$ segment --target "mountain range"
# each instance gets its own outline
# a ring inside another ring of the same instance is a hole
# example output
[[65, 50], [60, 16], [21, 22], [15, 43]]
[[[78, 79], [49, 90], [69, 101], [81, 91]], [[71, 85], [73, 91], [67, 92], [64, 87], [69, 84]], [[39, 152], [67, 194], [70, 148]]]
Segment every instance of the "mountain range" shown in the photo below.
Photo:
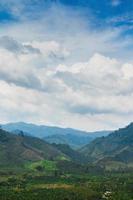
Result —
[[80, 163], [85, 163], [86, 159], [84, 155], [70, 148], [68, 145], [64, 145], [50, 144], [39, 138], [25, 135], [22, 131], [18, 134], [13, 134], [6, 131], [2, 129], [0, 129], [0, 169], [27, 169], [27, 166], [37, 166], [42, 167], [43, 164], [44, 166], [44, 162], [48, 162], [47, 165], [49, 164], [53, 166], [58, 163], [65, 162], [69, 162], [69, 163], [73, 162]]
[[[89, 166], [92, 165], [101, 167], [107, 170], [114, 170], [133, 169], [133, 122], [127, 126], [118, 130], [114, 131], [106, 136], [99, 137], [88, 142], [88, 144], [84, 146], [77, 150], [72, 149], [67, 143], [71, 143], [71, 147], [74, 142], [79, 144], [79, 140], [83, 145], [84, 142], [81, 140], [85, 140], [88, 135], [85, 138], [85, 134], [80, 132], [80, 130], [76, 136], [76, 130], [74, 130], [73, 138], [69, 132], [66, 132], [70, 129], [58, 129], [64, 131], [62, 134], [57, 134], [58, 136], [63, 137], [62, 141], [64, 140], [64, 144], [57, 144], [61, 141], [57, 140], [56, 142], [56, 134], [51, 135], [47, 136], [47, 140], [52, 137], [52, 144], [48, 143], [43, 136], [46, 134], [42, 134], [42, 139], [37, 137], [37, 133], [32, 136], [32, 132], [29, 133], [17, 130], [14, 134], [4, 130], [1, 127], [0, 132], [0, 168], [3, 167], [5, 168], [10, 167], [24, 167], [26, 164], [31, 163], [43, 161], [48, 161], [52, 162], [63, 163], [63, 168], [66, 164], [66, 161], [75, 163], [84, 164]], [[66, 141], [63, 139], [69, 137], [69, 141]], [[28, 129], [22, 129], [25, 131]], [[74, 134], [75, 136], [75, 142], [74, 139]], [[36, 129], [38, 127], [35, 125]], [[51, 128], [53, 132], [55, 131]], [[38, 130], [40, 130], [39, 126]]]
[[99, 137], [108, 135], [111, 131], [104, 131], [90, 132], [82, 131], [70, 128], [64, 128], [40, 125], [38, 125], [27, 123], [22, 122], [19, 122], [15, 123], [2, 124], [1, 126], [4, 130], [15, 133], [20, 133], [18, 132], [22, 131], [26, 134], [24, 135], [29, 135], [43, 139], [46, 141], [50, 143], [63, 144], [67, 144], [71, 146], [72, 148], [77, 149], [89, 143], [96, 138]]

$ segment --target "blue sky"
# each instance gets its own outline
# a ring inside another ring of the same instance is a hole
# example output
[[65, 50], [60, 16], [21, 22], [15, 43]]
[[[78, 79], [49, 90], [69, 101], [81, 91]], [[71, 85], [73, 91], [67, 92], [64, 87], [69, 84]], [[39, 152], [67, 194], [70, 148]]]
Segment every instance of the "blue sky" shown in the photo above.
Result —
[[26, 20], [33, 20], [41, 18], [44, 14], [44, 13], [49, 11], [51, 7], [60, 7], [62, 6], [64, 10], [68, 11], [71, 10], [71, 12], [78, 12], [81, 17], [82, 15], [87, 22], [88, 19], [92, 26], [94, 26], [98, 28], [102, 28], [109, 27], [114, 28], [116, 27], [123, 28], [123, 33], [122, 31], [123, 36], [127, 35], [132, 35], [133, 12], [133, 1], [131, 0], [108, 0], [110, 1], [104, 0], [99, 1], [95, 0], [42, 0], [38, 1], [34, 0], [26, 0], [28, 1], [22, 0], [2, 0], [0, 3], [0, 22], [3, 23], [9, 23], [18, 22]]
[[132, 0], [108, 0], [110, 1], [104, 0], [99, 1], [95, 0], [42, 0], [38, 1], [34, 0], [26, 0], [28, 1], [22, 0], [17, 0], [19, 1], [11, 0], [4, 0], [6, 1], [1, 1], [0, 6], [1, 4], [1, 9], [0, 15], [1, 13], [1, 20], [13, 20], [13, 19], [16, 14], [16, 13], [12, 11], [12, 7], [16, 7], [16, 11], [18, 8], [22, 13], [23, 14], [32, 12], [34, 9], [34, 15], [38, 15], [38, 12], [41, 12], [45, 10], [50, 6], [53, 4], [61, 4], [70, 8], [82, 10], [86, 12], [87, 14], [87, 11], [91, 11], [93, 15], [99, 19], [105, 20], [106, 19], [123, 16], [127, 15], [131, 15], [129, 16], [132, 17], [133, 8], [133, 4]]
[[[26, 0], [28, 1], [22, 0], [17, 0], [19, 1], [13, 0], [7, 0], [3, 1], [3, 0], [0, 3], [1, 7], [0, 8], [0, 17], [1, 21], [14, 20], [14, 16], [18, 19], [21, 17], [16, 15], [15, 9], [13, 13], [13, 8], [16, 8], [16, 12], [18, 9], [22, 15], [27, 14], [27, 16], [33, 17], [38, 16], [38, 13], [40, 13], [44, 11], [53, 4], [60, 4], [65, 6], [69, 9], [74, 9], [82, 10], [87, 15], [88, 12], [90, 12], [99, 20], [105, 20], [113, 18], [129, 16], [132, 18], [133, 8], [133, 4], [132, 0], [108, 0], [110, 1], [104, 0], [99, 1], [95, 0], [42, 0], [38, 1], [34, 0]], [[127, 23], [126, 19], [125, 21], [125, 25]], [[34, 15], [33, 13], [34, 10]]]
[[0, 122], [19, 121], [23, 121], [43, 124], [77, 128], [90, 131], [94, 130], [113, 129], [123, 126], [132, 121], [133, 117], [133, 41], [133, 0], [83, 0], [55, 0], [51, 1], [47, 0], [1, 0], [0, 3], [0, 97]]
[[94, 15], [95, 15], [100, 19], [112, 18], [113, 17], [128, 14], [126, 13], [132, 12], [133, 8], [133, 5], [132, 0], [124, 0], [126, 1], [120, 0], [113, 0], [115, 1], [109, 0], [111, 1], [104, 0], [100, 1], [94, 0], [83, 0], [85, 1], [78, 0], [80, 1], [72, 0], [74, 1], [66, 0], [61, 0], [60, 2], [66, 5], [76, 7], [74, 6], [84, 9], [90, 9]]
[[0, 22], [3, 23], [11, 23], [18, 22], [18, 23], [22, 21], [29, 20], [41, 19], [43, 17], [44, 13], [49, 11], [53, 6], [62, 8], [61, 7], [68, 12], [71, 10], [71, 12], [75, 13], [75, 12], [79, 13], [79, 15], [84, 17], [84, 20], [88, 21], [90, 25], [91, 22], [91, 25], [96, 27], [97, 28], [102, 28], [104, 29], [105, 27], [116, 28], [118, 27], [124, 30], [120, 33], [124, 36], [132, 35], [133, 31], [132, 32], [133, 16], [133, 1], [131, 0], [108, 0], [110, 1], [104, 0], [99, 1], [95, 0], [39, 0], [41, 1], [33, 0], [26, 0], [28, 1], [22, 0], [2, 0], [0, 3]]

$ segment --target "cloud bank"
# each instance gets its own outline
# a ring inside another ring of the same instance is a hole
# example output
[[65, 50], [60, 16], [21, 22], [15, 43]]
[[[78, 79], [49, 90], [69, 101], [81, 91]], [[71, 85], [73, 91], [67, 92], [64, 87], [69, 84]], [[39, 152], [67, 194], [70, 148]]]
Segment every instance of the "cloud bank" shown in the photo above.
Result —
[[133, 72], [132, 51], [131, 47], [133, 38], [129, 37], [124, 41], [122, 35], [124, 30], [120, 28], [113, 28], [107, 27], [104, 29], [99, 29], [94, 26], [93, 21], [90, 14], [90, 19], [86, 19], [84, 15], [76, 11], [70, 10], [60, 6], [51, 6], [39, 19], [25, 20], [25, 19], [20, 22], [14, 22], [10, 24], [1, 24], [2, 28], [0, 35], [0, 114], [0, 118], [1, 122], [14, 121], [24, 121], [77, 128], [86, 130], [113, 129], [124, 125], [133, 119]]

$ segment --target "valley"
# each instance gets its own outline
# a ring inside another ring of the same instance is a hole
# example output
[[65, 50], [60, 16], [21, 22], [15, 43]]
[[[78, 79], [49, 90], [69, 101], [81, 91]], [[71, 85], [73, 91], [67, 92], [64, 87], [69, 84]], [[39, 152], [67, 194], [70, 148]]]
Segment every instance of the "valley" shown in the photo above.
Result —
[[98, 200], [102, 200], [106, 199], [113, 200], [133, 200], [133, 147], [133, 142], [132, 138], [133, 134], [133, 124], [131, 123], [126, 127], [113, 132], [106, 136], [98, 137], [90, 142], [86, 145], [77, 149], [73, 148], [67, 144], [48, 143], [43, 139], [41, 139], [31, 135], [33, 133], [27, 134], [22, 130], [9, 132], [2, 129], [0, 129], [0, 200], [16, 200], [20, 199], [27, 200], [27, 199], [34, 200], [34, 199], [41, 200], [45, 197], [46, 200]]

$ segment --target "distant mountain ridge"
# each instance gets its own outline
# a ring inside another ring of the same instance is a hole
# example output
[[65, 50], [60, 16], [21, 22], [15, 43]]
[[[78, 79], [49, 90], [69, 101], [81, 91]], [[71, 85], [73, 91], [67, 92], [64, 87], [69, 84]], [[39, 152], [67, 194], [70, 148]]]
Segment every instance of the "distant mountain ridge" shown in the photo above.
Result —
[[69, 134], [63, 135], [55, 134], [57, 135], [48, 136], [43, 139], [49, 143], [63, 144], [70, 145], [72, 148], [77, 149], [80, 147], [90, 143], [93, 139], [93, 138], [88, 135], [83, 135], [85, 134], [81, 135]]
[[38, 137], [45, 140], [50, 143], [65, 144], [67, 144], [74, 148], [78, 148], [87, 144], [97, 137], [108, 135], [110, 131], [89, 132], [83, 131], [78, 130], [70, 128], [64, 128], [40, 125], [31, 124], [22, 122], [18, 122], [16, 123], [10, 123], [2, 125], [0, 126], [5, 130], [11, 132], [19, 132], [19, 130], [22, 131], [28, 135], [31, 135], [35, 137]]

